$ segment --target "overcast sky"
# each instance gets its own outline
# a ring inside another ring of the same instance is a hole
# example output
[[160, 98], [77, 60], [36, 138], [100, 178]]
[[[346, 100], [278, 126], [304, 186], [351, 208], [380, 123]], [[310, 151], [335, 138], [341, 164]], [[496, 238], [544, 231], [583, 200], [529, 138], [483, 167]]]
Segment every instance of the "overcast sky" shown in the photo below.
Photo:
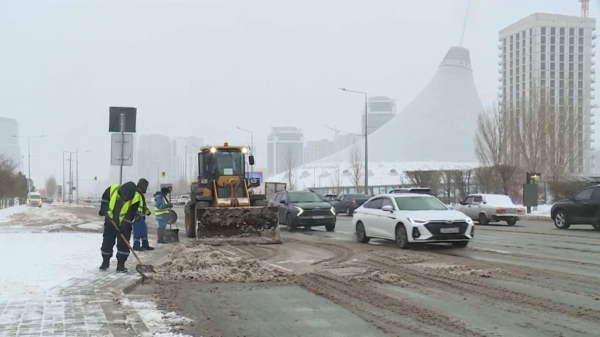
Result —
[[[92, 152], [81, 156], [81, 179], [97, 176], [102, 180], [108, 176], [110, 144], [108, 129], [108, 106], [133, 106], [138, 108], [138, 133], [157, 133], [172, 136], [199, 136], [211, 143], [249, 143], [248, 135], [236, 129], [235, 125], [253, 130], [260, 161], [266, 160], [266, 138], [271, 126], [294, 125], [304, 130], [305, 141], [334, 136], [324, 125], [336, 126], [343, 132], [359, 132], [362, 97], [340, 91], [338, 86], [396, 98], [399, 111], [413, 99], [432, 77], [448, 48], [459, 43], [468, 0], [322, 1], [54, 1], [0, 0], [0, 116], [18, 119], [21, 135], [49, 135], [45, 139], [32, 140], [32, 177], [38, 185], [51, 173], [61, 178], [62, 150], [74, 150], [75, 146]], [[498, 89], [498, 30], [534, 12], [580, 15], [580, 3], [576, 0], [472, 0], [463, 46], [470, 48], [475, 82], [485, 106], [496, 100]], [[599, 0], [591, 0], [591, 17], [598, 17]], [[26, 144], [23, 140], [22, 153], [26, 155]]]

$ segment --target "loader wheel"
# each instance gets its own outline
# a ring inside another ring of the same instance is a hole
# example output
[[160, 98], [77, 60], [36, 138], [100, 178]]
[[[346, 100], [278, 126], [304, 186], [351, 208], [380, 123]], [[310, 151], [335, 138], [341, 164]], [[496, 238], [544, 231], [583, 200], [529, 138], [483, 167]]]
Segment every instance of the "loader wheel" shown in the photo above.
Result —
[[195, 227], [196, 221], [195, 222], [196, 207], [196, 203], [194, 203], [190, 201], [191, 202], [188, 202], [185, 208], [185, 224], [186, 236], [189, 238], [195, 238], [196, 236], [196, 231]]

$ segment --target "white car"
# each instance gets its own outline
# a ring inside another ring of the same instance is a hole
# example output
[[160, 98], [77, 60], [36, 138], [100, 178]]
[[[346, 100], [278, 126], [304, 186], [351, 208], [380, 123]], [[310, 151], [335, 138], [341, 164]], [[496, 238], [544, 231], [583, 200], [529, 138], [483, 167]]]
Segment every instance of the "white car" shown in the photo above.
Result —
[[31, 207], [42, 207], [42, 203], [43, 203], [41, 195], [36, 193], [30, 193], [26, 201], [26, 204]]
[[190, 199], [189, 195], [183, 195], [178, 197], [178, 204], [182, 206], [185, 206], [186, 204]]
[[456, 206], [456, 209], [462, 212], [480, 224], [485, 225], [492, 222], [506, 221], [509, 226], [514, 226], [521, 216], [524, 216], [525, 212], [525, 208], [514, 205], [512, 201], [507, 195], [491, 194], [471, 194], [462, 202]]
[[474, 236], [474, 225], [472, 219], [461, 212], [449, 209], [444, 203], [432, 196], [424, 194], [385, 194], [371, 198], [355, 211], [353, 219], [353, 225], [357, 239], [360, 243], [368, 243], [371, 238], [377, 238], [395, 240], [400, 248], [407, 249], [414, 243], [451, 243], [456, 247], [464, 248]]

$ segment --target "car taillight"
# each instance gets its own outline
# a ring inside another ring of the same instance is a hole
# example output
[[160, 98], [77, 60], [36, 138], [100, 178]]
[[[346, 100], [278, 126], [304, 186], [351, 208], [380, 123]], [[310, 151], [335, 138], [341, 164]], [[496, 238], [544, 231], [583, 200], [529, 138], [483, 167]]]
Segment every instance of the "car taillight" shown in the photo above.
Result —
[[518, 214], [524, 214], [525, 212], [525, 210], [523, 209], [519, 209], [518, 212]]
[[507, 211], [504, 209], [498, 208], [496, 211], [497, 214], [505, 213]]

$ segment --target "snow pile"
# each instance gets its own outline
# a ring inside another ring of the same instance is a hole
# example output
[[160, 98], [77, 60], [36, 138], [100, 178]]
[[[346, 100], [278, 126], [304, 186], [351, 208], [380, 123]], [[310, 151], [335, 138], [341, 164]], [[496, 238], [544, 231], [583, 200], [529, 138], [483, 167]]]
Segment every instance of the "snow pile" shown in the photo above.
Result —
[[40, 208], [34, 207], [26, 208], [20, 212], [16, 212], [10, 216], [10, 223], [25, 225], [41, 225], [64, 224], [70, 224], [80, 222], [81, 220], [72, 214], [53, 207], [44, 207]]
[[56, 286], [64, 284], [67, 280], [76, 277], [93, 276], [89, 273], [97, 273], [98, 266], [101, 261], [99, 248], [102, 238], [100, 234], [82, 233], [11, 233], [3, 232], [1, 235], [0, 254], [3, 258], [0, 267], [0, 299], [8, 297], [20, 297], [24, 295], [31, 295], [40, 294]]
[[132, 307], [137, 313], [147, 327], [152, 333], [144, 334], [146, 335], [155, 337], [159, 336], [164, 337], [180, 337], [189, 336], [179, 333], [187, 326], [193, 325], [194, 321], [188, 318], [180, 316], [173, 312], [166, 313], [159, 310], [154, 302], [148, 301], [132, 301], [126, 300], [122, 303], [126, 307]]
[[91, 223], [87, 223], [79, 225], [77, 227], [82, 229], [95, 230], [95, 231], [102, 230], [104, 227], [104, 223], [102, 222], [89, 222]]
[[268, 268], [262, 265], [258, 260], [244, 256], [228, 256], [221, 252], [209, 246], [205, 245], [196, 246], [192, 248], [186, 248], [181, 244], [181, 248], [170, 254], [170, 260], [157, 268], [157, 275], [152, 278], [157, 281], [168, 281], [185, 279], [188, 280], [195, 280], [207, 282], [259, 282], [282, 281], [287, 277], [287, 273], [275, 268]]
[[399, 285], [403, 287], [408, 285], [407, 281], [402, 280], [398, 275], [384, 271], [372, 271], [367, 273], [353, 276], [350, 277], [350, 280], [356, 282], [361, 283], [374, 282], [392, 284]]
[[25, 211], [28, 208], [24, 205], [19, 205], [21, 206], [15, 206], [3, 209], [0, 209], [0, 223], [2, 223], [10, 221], [12, 215], [16, 213]]

